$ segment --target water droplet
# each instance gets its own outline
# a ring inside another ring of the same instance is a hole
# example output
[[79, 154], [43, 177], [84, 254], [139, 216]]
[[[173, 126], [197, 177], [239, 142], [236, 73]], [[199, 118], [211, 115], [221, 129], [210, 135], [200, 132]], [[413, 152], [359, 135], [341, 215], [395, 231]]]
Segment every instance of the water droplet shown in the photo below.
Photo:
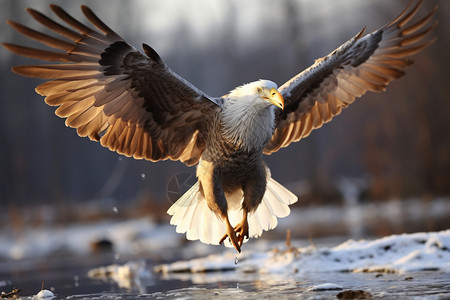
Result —
[[114, 257], [117, 261], [120, 257], [120, 254], [118, 253], [117, 252], [114, 256]]
[[118, 157], [118, 161], [122, 161], [123, 158], [122, 157]]
[[235, 257], [235, 262], [234, 260], [235, 265], [237, 265], [239, 260], [238, 261], [238, 257]]
[[142, 172], [141, 177], [144, 181], [146, 177], [146, 175], [147, 174], [143, 173]]
[[119, 211], [117, 207], [115, 205], [113, 208], [113, 212], [116, 214], [118, 214]]

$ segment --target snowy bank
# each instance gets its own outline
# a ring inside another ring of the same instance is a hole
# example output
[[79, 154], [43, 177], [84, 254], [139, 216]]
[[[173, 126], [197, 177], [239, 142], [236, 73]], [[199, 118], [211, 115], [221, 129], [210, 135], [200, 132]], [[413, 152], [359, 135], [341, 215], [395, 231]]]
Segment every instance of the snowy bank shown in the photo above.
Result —
[[122, 265], [115, 264], [103, 267], [92, 269], [88, 272], [88, 276], [92, 278], [102, 279], [106, 280], [111, 278], [121, 288], [132, 289], [130, 288], [136, 287], [143, 291], [145, 291], [142, 281], [147, 280], [151, 277], [150, 273], [145, 262], [146, 261], [130, 261]]
[[272, 274], [283, 273], [349, 272], [370, 272], [403, 273], [417, 271], [437, 270], [446, 272], [450, 272], [450, 229], [446, 231], [422, 233], [394, 235], [370, 241], [366, 240], [350, 240], [335, 247], [327, 248], [319, 248], [312, 246], [301, 248], [291, 247], [277, 248], [263, 252], [253, 252], [244, 250], [238, 255], [232, 251], [228, 251], [222, 254], [216, 254], [201, 258], [177, 262], [156, 266], [153, 271], [162, 273], [185, 272], [193, 272], [191, 273], [231, 270], [248, 273], [268, 273]]
[[66, 252], [67, 254], [78, 255], [86, 255], [96, 251], [95, 244], [104, 241], [111, 243], [111, 251], [118, 255], [133, 255], [147, 251], [161, 251], [168, 248], [178, 247], [184, 236], [177, 234], [171, 225], [157, 225], [148, 218], [139, 218], [141, 219], [116, 221], [117, 220], [109, 220], [93, 223], [81, 224], [77, 224], [65, 227], [56, 226], [45, 228], [30, 228], [23, 232], [17, 236], [10, 232], [0, 232], [0, 261], [3, 259], [11, 259], [16, 260], [40, 257], [51, 256], [56, 253]]

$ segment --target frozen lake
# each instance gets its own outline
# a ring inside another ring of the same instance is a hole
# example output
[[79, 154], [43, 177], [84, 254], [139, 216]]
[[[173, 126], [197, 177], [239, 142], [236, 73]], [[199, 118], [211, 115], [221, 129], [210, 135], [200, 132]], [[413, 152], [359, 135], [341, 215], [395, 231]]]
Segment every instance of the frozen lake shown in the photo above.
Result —
[[[57, 299], [142, 299], [149, 298], [170, 299], [174, 298], [193, 299], [228, 298], [232, 299], [241, 298], [265, 299], [275, 296], [280, 299], [291, 299], [295, 298], [314, 299], [323, 298], [336, 299], [336, 295], [346, 290], [362, 290], [376, 297], [388, 298], [445, 299], [450, 298], [450, 274], [438, 271], [428, 271], [412, 272], [402, 275], [390, 273], [348, 273], [334, 272], [303, 275], [263, 274], [249, 274], [232, 271], [226, 272], [212, 272], [200, 274], [175, 274], [170, 276], [151, 273], [148, 277], [139, 279], [138, 283], [130, 281], [128, 288], [126, 282], [119, 283], [111, 279], [94, 279], [87, 276], [88, 270], [100, 260], [92, 257], [84, 260], [80, 258], [54, 259], [43, 262], [35, 261], [37, 269], [17, 271], [8, 275], [9, 280], [0, 282], [0, 290], [7, 290], [11, 285], [11, 281], [20, 284], [22, 299], [32, 298], [40, 289], [40, 278], [45, 278], [52, 286], [47, 286], [44, 281], [44, 287], [53, 290]], [[333, 290], [320, 290], [321, 285], [332, 282], [335, 286]], [[151, 272], [152, 265], [149, 261], [147, 266]], [[0, 277], [5, 278], [3, 271]], [[38, 268], [45, 265], [43, 269]]]
[[[184, 299], [237, 298], [263, 299], [275, 296], [280, 299], [320, 299], [324, 298], [333, 299], [350, 291], [383, 298], [448, 299], [450, 295], [449, 249], [450, 231], [393, 236], [380, 239], [363, 241], [348, 241], [340, 244], [332, 239], [318, 241], [312, 248], [307, 241], [292, 241], [305, 246], [295, 248], [295, 256], [289, 255], [293, 251], [281, 241], [276, 242], [246, 244], [243, 253], [236, 255], [233, 251], [212, 246], [213, 254], [208, 253], [195, 259], [174, 260], [178, 257], [196, 257], [193, 253], [202, 251], [197, 244], [189, 243], [181, 248], [168, 248], [163, 255], [158, 251], [141, 256], [118, 256], [112, 252], [108, 253], [70, 255], [55, 253], [45, 258], [31, 258], [15, 261], [1, 261], [0, 266], [0, 291], [10, 291], [14, 287], [22, 289], [19, 294], [22, 299], [30, 299], [40, 291], [42, 285], [56, 295], [56, 299], [165, 299], [180, 298]], [[353, 261], [353, 270], [340, 270], [346, 263], [331, 265], [328, 260], [318, 259], [324, 252], [326, 257], [339, 257], [343, 260], [354, 257], [356, 252], [361, 256], [377, 251], [381, 246], [388, 255], [372, 257], [372, 266], [377, 267], [376, 263], [392, 266], [391, 270], [358, 270], [363, 264], [371, 265], [363, 259]], [[314, 262], [320, 269], [311, 268]], [[395, 249], [396, 245], [402, 245], [402, 249]], [[293, 272], [293, 267], [302, 269]]]

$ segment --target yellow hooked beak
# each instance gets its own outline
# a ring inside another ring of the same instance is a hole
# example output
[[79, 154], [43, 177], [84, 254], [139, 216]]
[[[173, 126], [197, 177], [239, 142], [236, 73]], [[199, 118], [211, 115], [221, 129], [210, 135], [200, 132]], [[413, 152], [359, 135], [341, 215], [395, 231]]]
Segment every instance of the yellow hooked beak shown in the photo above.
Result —
[[266, 97], [262, 97], [271, 103], [272, 104], [282, 109], [284, 109], [284, 101], [283, 97], [277, 89], [273, 88], [272, 88]]

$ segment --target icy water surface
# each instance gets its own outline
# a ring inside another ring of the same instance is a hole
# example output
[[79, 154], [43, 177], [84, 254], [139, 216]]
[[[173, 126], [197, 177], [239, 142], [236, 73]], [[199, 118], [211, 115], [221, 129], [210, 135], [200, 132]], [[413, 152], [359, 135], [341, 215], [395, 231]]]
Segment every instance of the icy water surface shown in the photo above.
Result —
[[[31, 299], [43, 288], [51, 291], [56, 295], [55, 299], [209, 299], [265, 299], [269, 298], [284, 299], [336, 299], [351, 295], [387, 299], [450, 299], [450, 230], [435, 232], [396, 235], [357, 241], [337, 237], [311, 241], [303, 240], [292, 240], [293, 248], [282, 241], [255, 240], [246, 244], [242, 253], [237, 256], [234, 250], [204, 245], [200, 243], [168, 241], [170, 234], [163, 230], [155, 230], [165, 237], [158, 239], [150, 235], [151, 241], [159, 240], [158, 245], [146, 243], [137, 234], [128, 239], [122, 234], [115, 250], [74, 251], [80, 244], [62, 244], [47, 251], [39, 251], [39, 240], [54, 246], [64, 235], [49, 234], [51, 240], [41, 235], [30, 244], [22, 247], [26, 256], [20, 258], [6, 257], [7, 251], [0, 255], [0, 292], [8, 293], [15, 288], [20, 289], [19, 296], [23, 299]], [[86, 233], [78, 238], [69, 232], [72, 241], [84, 242], [88, 240]], [[146, 250], [132, 253], [133, 248]], [[367, 271], [373, 272], [352, 272], [352, 270]]]
[[171, 299], [175, 298], [192, 299], [228, 298], [263, 299], [267, 298], [288, 299], [300, 298], [307, 299], [337, 299], [338, 294], [348, 290], [361, 290], [373, 297], [391, 298], [450, 299], [450, 274], [431, 270], [405, 274], [373, 273], [350, 273], [334, 272], [306, 274], [261, 274], [230, 271], [224, 272], [157, 274], [152, 272], [153, 266], [160, 262], [154, 260], [133, 258], [133, 262], [145, 264], [146, 275], [135, 279], [116, 281], [110, 278], [91, 278], [86, 274], [93, 268], [114, 263], [126, 263], [106, 254], [82, 257], [55, 257], [47, 259], [0, 263], [0, 291], [10, 291], [14, 287], [22, 289], [19, 294], [23, 299], [30, 299], [41, 289], [42, 281], [45, 288], [53, 291], [57, 299]]

